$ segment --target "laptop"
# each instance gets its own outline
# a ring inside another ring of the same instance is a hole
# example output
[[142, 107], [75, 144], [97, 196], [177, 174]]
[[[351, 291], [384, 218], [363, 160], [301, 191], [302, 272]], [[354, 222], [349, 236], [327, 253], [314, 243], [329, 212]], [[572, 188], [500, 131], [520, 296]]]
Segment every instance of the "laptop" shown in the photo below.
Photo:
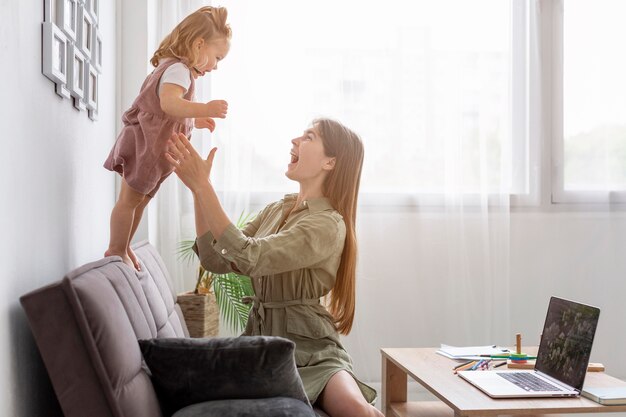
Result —
[[586, 374], [600, 312], [599, 308], [551, 296], [534, 370], [524, 370], [462, 371], [457, 374], [493, 398], [560, 397], [574, 397], [580, 395]]

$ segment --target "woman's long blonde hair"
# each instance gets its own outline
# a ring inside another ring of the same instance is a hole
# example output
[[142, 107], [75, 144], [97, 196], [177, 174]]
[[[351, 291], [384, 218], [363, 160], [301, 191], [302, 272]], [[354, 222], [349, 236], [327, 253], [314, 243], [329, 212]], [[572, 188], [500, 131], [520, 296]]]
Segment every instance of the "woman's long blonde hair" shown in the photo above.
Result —
[[357, 244], [355, 228], [357, 204], [364, 153], [363, 145], [358, 135], [337, 121], [326, 119], [317, 119], [312, 124], [317, 127], [323, 142], [326, 156], [336, 158], [334, 167], [328, 174], [324, 181], [323, 188], [324, 195], [330, 200], [331, 204], [343, 217], [346, 229], [346, 237], [335, 284], [330, 294], [329, 309], [335, 320], [335, 324], [339, 332], [345, 335], [349, 334], [352, 327], [355, 311], [356, 262], [357, 258]]
[[232, 34], [230, 26], [226, 23], [227, 15], [227, 10], [223, 7], [213, 7], [207, 6], [201, 8], [189, 15], [175, 27], [171, 33], [165, 37], [154, 54], [150, 61], [153, 66], [157, 67], [162, 59], [167, 58], [178, 58], [190, 68], [197, 66], [199, 63], [198, 51], [193, 48], [193, 43], [196, 39], [201, 38], [206, 42], [210, 42], [219, 39], [225, 39], [230, 40]]

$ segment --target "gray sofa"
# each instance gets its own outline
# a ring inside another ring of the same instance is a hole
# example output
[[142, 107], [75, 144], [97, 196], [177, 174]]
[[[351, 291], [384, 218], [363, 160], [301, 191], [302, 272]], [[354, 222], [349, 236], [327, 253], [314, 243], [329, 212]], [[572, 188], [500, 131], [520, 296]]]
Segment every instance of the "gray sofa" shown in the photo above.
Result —
[[[160, 338], [185, 338], [189, 336], [185, 322], [169, 282], [168, 273], [156, 249], [146, 241], [133, 247], [142, 265], [142, 272], [136, 272], [123, 265], [119, 257], [109, 257], [83, 266], [69, 273], [60, 281], [27, 294], [20, 299], [65, 417], [160, 417], [165, 415], [142, 357], [138, 340]], [[296, 399], [285, 397], [267, 398], [231, 398], [199, 404], [177, 412], [175, 417], [228, 416], [233, 408], [233, 401], [240, 409], [247, 409], [250, 413], [240, 412], [231, 415], [278, 416], [315, 416], [310, 406]]]

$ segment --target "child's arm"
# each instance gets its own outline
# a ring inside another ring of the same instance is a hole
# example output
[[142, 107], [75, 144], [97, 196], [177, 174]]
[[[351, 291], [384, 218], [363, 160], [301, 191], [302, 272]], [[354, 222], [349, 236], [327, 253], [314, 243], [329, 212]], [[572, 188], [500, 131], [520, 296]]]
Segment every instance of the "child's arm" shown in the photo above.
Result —
[[176, 84], [170, 83], [163, 83], [159, 93], [161, 109], [167, 114], [173, 117], [182, 118], [189, 118], [210, 117], [225, 118], [227, 113], [228, 105], [226, 101], [222, 100], [214, 100], [207, 103], [198, 103], [187, 100], [183, 98], [185, 92], [184, 88]]

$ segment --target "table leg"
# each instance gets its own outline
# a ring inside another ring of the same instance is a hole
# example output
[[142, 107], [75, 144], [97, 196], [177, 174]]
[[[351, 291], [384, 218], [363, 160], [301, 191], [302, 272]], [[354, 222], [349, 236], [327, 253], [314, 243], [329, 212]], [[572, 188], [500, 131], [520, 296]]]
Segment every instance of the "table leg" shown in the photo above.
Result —
[[407, 374], [403, 371], [389, 359], [383, 355], [382, 366], [382, 393], [381, 397], [382, 401], [382, 405], [381, 409], [386, 416], [393, 416], [390, 405], [393, 402], [407, 402]]

